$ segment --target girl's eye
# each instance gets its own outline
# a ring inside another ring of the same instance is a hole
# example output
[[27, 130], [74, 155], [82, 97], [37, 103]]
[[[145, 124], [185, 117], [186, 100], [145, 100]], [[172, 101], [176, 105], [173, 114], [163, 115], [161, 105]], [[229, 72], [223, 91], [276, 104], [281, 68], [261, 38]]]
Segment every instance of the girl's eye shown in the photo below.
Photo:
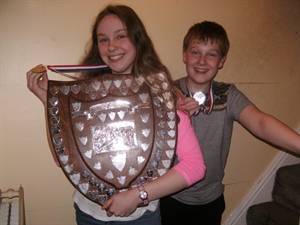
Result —
[[99, 38], [98, 41], [100, 43], [106, 42], [108, 40], [105, 38]]
[[128, 37], [125, 35], [118, 35], [118, 39], [122, 39]]
[[200, 53], [196, 51], [192, 51], [190, 52], [194, 55], [200, 55]]

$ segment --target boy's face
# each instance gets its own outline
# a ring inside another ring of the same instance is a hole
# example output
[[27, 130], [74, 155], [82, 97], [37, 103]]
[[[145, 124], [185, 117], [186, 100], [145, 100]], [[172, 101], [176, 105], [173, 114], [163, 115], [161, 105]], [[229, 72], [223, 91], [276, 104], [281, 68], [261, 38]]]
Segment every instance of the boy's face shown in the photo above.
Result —
[[188, 78], [189, 82], [193, 82], [196, 85], [200, 85], [202, 86], [209, 85], [210, 81], [216, 76], [219, 69], [221, 69], [227, 57], [222, 58], [219, 44], [215, 42], [211, 44], [211, 41], [205, 42], [197, 40], [193, 40], [189, 45], [187, 50], [183, 52], [183, 61], [186, 65], [186, 69], [188, 74]]

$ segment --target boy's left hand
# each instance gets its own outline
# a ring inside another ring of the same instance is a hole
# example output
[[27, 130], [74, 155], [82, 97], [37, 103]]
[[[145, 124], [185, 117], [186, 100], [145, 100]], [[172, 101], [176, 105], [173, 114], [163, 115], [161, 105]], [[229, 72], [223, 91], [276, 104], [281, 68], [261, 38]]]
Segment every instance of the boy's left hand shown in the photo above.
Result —
[[189, 116], [191, 117], [192, 116], [200, 110], [200, 106], [198, 102], [193, 98], [192, 97], [188, 97], [184, 99], [183, 98], [183, 102], [184, 102], [182, 106], [189, 112]]

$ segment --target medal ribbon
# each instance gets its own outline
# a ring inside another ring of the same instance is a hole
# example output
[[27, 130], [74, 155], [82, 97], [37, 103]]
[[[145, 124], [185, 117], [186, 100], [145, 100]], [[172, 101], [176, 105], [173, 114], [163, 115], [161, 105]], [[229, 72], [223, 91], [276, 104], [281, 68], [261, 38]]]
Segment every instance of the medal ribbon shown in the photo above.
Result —
[[[211, 80], [209, 89], [208, 93], [208, 96], [210, 104], [208, 110], [206, 108], [205, 103], [206, 99], [203, 104], [200, 105], [200, 109], [193, 115], [196, 116], [197, 116], [201, 110], [202, 110], [204, 114], [208, 115], [212, 112], [214, 103], [214, 95], [212, 85], [213, 82]], [[187, 97], [193, 97], [192, 93], [190, 91], [187, 86], [186, 84], [186, 88], [188, 93]]]
[[102, 70], [107, 68], [107, 65], [103, 64], [92, 64], [90, 65], [48, 65], [47, 68], [53, 72], [60, 74], [69, 78], [71, 78], [76, 80], [80, 80], [82, 79], [65, 73], [69, 73], [93, 70]]

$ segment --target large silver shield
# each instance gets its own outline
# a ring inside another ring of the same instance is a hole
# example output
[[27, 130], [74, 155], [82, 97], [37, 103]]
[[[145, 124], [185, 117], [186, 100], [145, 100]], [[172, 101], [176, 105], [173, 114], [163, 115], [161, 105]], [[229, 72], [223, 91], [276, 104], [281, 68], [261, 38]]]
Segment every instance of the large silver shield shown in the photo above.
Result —
[[53, 148], [58, 159], [62, 170], [73, 186], [89, 199], [101, 205], [113, 194], [135, 187], [140, 183], [151, 182], [164, 174], [172, 165], [176, 147], [177, 133], [176, 113], [173, 96], [168, 82], [164, 74], [157, 74], [149, 76], [145, 80], [142, 76], [106, 74], [95, 78], [79, 81], [48, 81], [48, 100], [47, 104], [48, 126]]

